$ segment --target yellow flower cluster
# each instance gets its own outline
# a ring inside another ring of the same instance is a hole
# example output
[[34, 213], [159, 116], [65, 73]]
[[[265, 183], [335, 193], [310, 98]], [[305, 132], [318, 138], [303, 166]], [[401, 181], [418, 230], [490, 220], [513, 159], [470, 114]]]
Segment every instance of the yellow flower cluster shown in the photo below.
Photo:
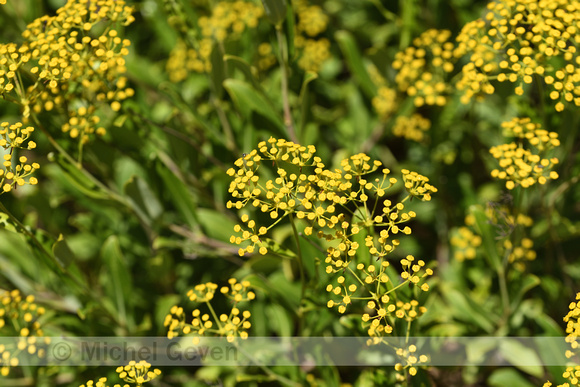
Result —
[[[285, 217], [302, 229], [305, 236], [314, 234], [327, 242], [326, 259], [326, 272], [330, 275], [337, 273], [338, 277], [325, 287], [332, 297], [326, 305], [330, 308], [337, 307], [338, 313], [344, 313], [354, 301], [369, 300], [366, 296], [356, 294], [373, 288], [370, 299], [366, 304], [368, 312], [362, 315], [362, 322], [371, 338], [371, 343], [380, 343], [385, 335], [392, 333], [397, 321], [405, 321], [405, 327], [427, 310], [418, 301], [395, 291], [405, 285], [426, 292], [430, 286], [424, 281], [434, 273], [423, 261], [409, 255], [399, 261], [400, 272], [396, 278], [388, 274], [390, 255], [400, 243], [394, 236], [399, 234], [410, 235], [411, 229], [406, 223], [416, 218], [416, 213], [405, 209], [404, 202], [413, 197], [427, 201], [436, 190], [426, 177], [408, 170], [402, 170], [403, 183], [408, 195], [398, 203], [387, 199], [388, 191], [397, 181], [381, 163], [361, 153], [342, 160], [339, 168], [327, 169], [312, 145], [304, 146], [281, 139], [271, 138], [260, 143], [257, 148], [235, 162], [236, 167], [226, 171], [232, 178], [229, 191], [235, 200], [227, 202], [227, 207], [241, 209], [249, 205], [270, 216], [272, 220], [269, 225], [262, 225], [245, 213], [241, 217], [242, 223], [235, 226], [231, 242], [240, 245], [239, 255], [257, 252], [267, 254], [269, 245], [268, 232]], [[362, 254], [379, 263], [360, 262]], [[364, 246], [359, 242], [364, 235]]]
[[570, 310], [567, 314], [563, 319], [566, 324], [566, 342], [570, 344], [572, 350], [568, 350], [566, 353], [566, 357], [570, 358], [574, 356], [574, 353], [578, 351], [580, 344], [578, 341], [578, 337], [580, 337], [580, 323], [579, 319], [580, 315], [580, 297], [580, 293], [576, 293], [576, 301], [570, 303], [569, 308]]
[[533, 249], [533, 243], [532, 239], [528, 238], [522, 238], [518, 246], [513, 246], [512, 242], [508, 240], [504, 240], [504, 247], [506, 251], [508, 257], [508, 261], [513, 264], [516, 269], [522, 271], [525, 269], [525, 264], [522, 262], [535, 260], [536, 256], [536, 253]]
[[154, 379], [161, 374], [161, 370], [157, 369], [150, 371], [151, 365], [145, 361], [141, 361], [138, 363], [132, 360], [129, 364], [123, 367], [118, 367], [115, 371], [119, 374], [119, 378], [123, 380], [128, 383], [134, 383], [139, 386]]
[[[567, 350], [565, 354], [567, 358], [571, 358], [575, 356], [580, 346], [578, 339], [580, 336], [580, 293], [576, 293], [576, 300], [569, 304], [569, 311], [563, 319], [566, 324], [566, 342], [570, 344], [572, 350]], [[561, 387], [580, 386], [580, 366], [568, 366], [562, 376], [569, 381], [559, 385], [556, 387]], [[551, 387], [552, 383], [548, 381], [542, 387]]]
[[179, 82], [185, 79], [190, 71], [201, 73], [210, 73], [212, 68], [210, 59], [213, 48], [215, 42], [222, 42], [227, 39], [238, 40], [246, 29], [256, 28], [264, 12], [262, 7], [250, 1], [237, 0], [232, 2], [222, 1], [217, 3], [208, 16], [203, 16], [198, 19], [198, 25], [202, 36], [193, 48], [188, 41], [179, 40], [171, 52], [166, 66], [171, 82]]
[[[131, 383], [141, 387], [143, 384], [151, 381], [158, 377], [162, 372], [158, 369], [151, 370], [150, 372], [151, 364], [145, 361], [136, 362], [131, 360], [128, 365], [118, 367], [116, 370], [118, 377], [127, 383]], [[107, 377], [102, 377], [96, 381], [90, 380], [85, 383], [80, 385], [79, 387], [107, 387]], [[112, 387], [121, 387], [121, 384], [116, 384]], [[124, 384], [123, 387], [128, 387], [128, 384]]]
[[295, 46], [302, 49], [301, 55], [298, 61], [298, 66], [306, 71], [319, 72], [322, 65], [331, 56], [330, 51], [330, 40], [323, 38], [317, 40], [309, 39], [302, 40], [297, 37]]
[[450, 240], [451, 245], [454, 247], [454, 258], [461, 262], [467, 259], [475, 259], [477, 255], [477, 249], [482, 243], [482, 238], [469, 228], [467, 227], [459, 227], [453, 234]]
[[262, 7], [252, 2], [239, 0], [232, 2], [223, 1], [216, 4], [212, 11], [210, 16], [204, 16], [199, 18], [198, 22], [203, 38], [208, 39], [213, 38], [219, 41], [223, 41], [229, 37], [235, 39], [239, 38], [246, 28], [256, 28], [260, 17], [262, 17], [264, 12]]
[[296, 48], [300, 49], [300, 56], [298, 60], [298, 66], [306, 71], [319, 72], [321, 66], [326, 60], [330, 58], [330, 41], [325, 38], [317, 38], [326, 30], [328, 23], [328, 17], [320, 7], [316, 5], [309, 5], [307, 0], [298, 0], [294, 5], [294, 9], [297, 15], [298, 21], [296, 24], [296, 34], [294, 43]]
[[96, 128], [97, 124], [100, 122], [100, 118], [96, 115], [94, 115], [96, 108], [93, 104], [88, 109], [85, 107], [81, 107], [75, 111], [71, 111], [70, 113], [68, 122], [62, 126], [62, 131], [69, 134], [71, 138], [76, 138], [82, 135], [85, 139], [89, 135], [96, 132], [99, 135], [103, 135], [106, 133], [106, 129], [102, 127]]
[[[121, 38], [115, 28], [119, 25], [125, 26], [133, 22], [132, 8], [125, 5], [125, 1], [103, 0], [92, 1], [86, 0], [70, 0], [52, 16], [43, 16], [29, 24], [23, 34], [25, 41], [21, 48], [29, 57], [31, 67], [30, 72], [39, 76], [34, 83], [20, 93], [25, 106], [24, 117], [28, 106], [35, 113], [52, 110], [57, 107], [57, 102], [67, 101], [67, 105], [75, 111], [91, 111], [86, 125], [68, 131], [71, 137], [78, 137], [83, 143], [87, 142], [98, 119], [93, 117], [94, 107], [103, 104], [109, 105], [113, 111], [118, 111], [121, 106], [120, 102], [134, 94], [133, 90], [127, 86], [125, 58], [128, 54], [129, 40]], [[66, 124], [62, 130], [70, 128]], [[61, 97], [60, 101], [54, 98]]]
[[495, 90], [494, 86], [490, 82], [494, 77], [499, 65], [495, 62], [496, 56], [496, 51], [491, 48], [491, 38], [485, 34], [486, 23], [482, 19], [478, 19], [466, 24], [462, 29], [456, 39], [457, 43], [453, 54], [456, 60], [466, 55], [469, 61], [462, 67], [460, 77], [456, 84], [456, 88], [464, 94], [461, 97], [461, 102], [466, 104], [474, 97], [478, 97], [484, 94], [493, 94]]
[[451, 32], [447, 30], [441, 30], [429, 29], [413, 41], [413, 45], [397, 53], [393, 62], [393, 68], [398, 71], [395, 80], [400, 91], [405, 92], [414, 99], [415, 105], [419, 107], [425, 105], [435, 105], [442, 106], [446, 104], [449, 87], [446, 82], [447, 74], [453, 71], [454, 67], [452, 60], [454, 45], [449, 40]]
[[[368, 334], [370, 338], [367, 342], [368, 345], [381, 343], [383, 337], [393, 332], [392, 322], [395, 318], [409, 322], [414, 321], [426, 312], [427, 308], [420, 306], [418, 300], [412, 300], [408, 302], [398, 301], [392, 300], [389, 294], [392, 291], [384, 291], [376, 300], [367, 301], [366, 307], [371, 312], [362, 314], [361, 319], [365, 325]], [[403, 273], [407, 273], [405, 280], [402, 284], [410, 283], [417, 285], [421, 279], [434, 274], [431, 269], [426, 269], [423, 275], [418, 273], [426, 263], [419, 260], [416, 264], [412, 264], [417, 271], [410, 275], [408, 271]], [[367, 284], [377, 283], [377, 289], [381, 289], [380, 284], [390, 282], [388, 277], [382, 269], [380, 275], [369, 280], [367, 275], [365, 282]], [[425, 292], [429, 290], [429, 286], [424, 281], [420, 288]], [[411, 255], [401, 260], [401, 262], [407, 260], [414, 259]]]
[[[557, 133], [544, 130], [538, 123], [532, 123], [529, 118], [515, 118], [502, 124], [506, 136], [516, 137], [519, 141], [492, 147], [490, 152], [494, 158], [498, 160], [500, 169], [494, 169], [491, 173], [492, 177], [506, 180], [506, 188], [511, 190], [520, 184], [523, 188], [528, 188], [536, 183], [545, 184], [548, 179], [557, 179], [559, 174], [551, 169], [559, 162], [556, 157], [549, 158], [545, 157], [547, 152], [560, 145]], [[523, 141], [530, 145], [524, 147]]]
[[17, 290], [9, 291], [0, 291], [0, 332], [1, 336], [10, 337], [19, 337], [18, 343], [13, 347], [4, 345], [0, 345], [0, 375], [5, 376], [9, 373], [10, 367], [14, 367], [19, 365], [18, 355], [24, 352], [30, 354], [35, 354], [40, 357], [44, 357], [46, 351], [44, 346], [50, 343], [50, 338], [43, 338], [44, 334], [38, 321], [40, 317], [44, 315], [45, 311], [44, 307], [39, 307], [35, 302], [34, 296], [30, 295], [25, 297]]
[[[563, 387], [580, 386], [580, 366], [570, 366], [565, 369], [562, 375], [565, 378], [569, 381], [559, 385], [556, 387]], [[554, 384], [548, 381], [542, 387], [550, 387]]]
[[211, 71], [211, 64], [209, 58], [211, 51], [211, 42], [207, 41], [200, 45], [200, 49], [198, 50], [188, 47], [186, 43], [182, 40], [178, 40], [175, 46], [172, 50], [169, 58], [166, 64], [166, 69], [169, 75], [170, 81], [176, 83], [185, 80], [190, 72], [202, 73]]
[[[396, 353], [405, 363], [397, 363], [395, 366], [395, 370], [400, 372], [401, 371], [406, 370], [411, 376], [415, 376], [417, 373], [417, 367], [428, 362], [429, 358], [425, 355], [417, 355], [417, 347], [412, 344], [405, 348], [398, 348]], [[402, 374], [397, 375], [399, 380], [402, 381], [406, 380]]]
[[217, 315], [211, 303], [218, 288], [218, 284], [212, 283], [200, 284], [196, 286], [187, 293], [189, 300], [198, 304], [205, 303], [210, 313], [202, 313], [200, 309], [195, 309], [192, 313], [193, 319], [188, 323], [183, 308], [176, 305], [171, 308], [170, 313], [166, 316], [164, 324], [168, 329], [168, 338], [178, 337], [182, 333], [186, 335], [193, 335], [194, 342], [198, 342], [200, 337], [209, 333], [216, 336], [225, 337], [230, 342], [234, 341], [237, 336], [245, 340], [248, 336], [248, 330], [251, 326], [249, 319], [252, 314], [248, 311], [241, 311], [238, 307], [238, 303], [255, 300], [255, 293], [249, 290], [251, 286], [249, 281], [239, 281], [231, 277], [228, 281], [228, 286], [221, 287], [219, 291], [222, 295], [230, 300], [232, 307], [230, 313]]
[[0, 123], [0, 145], [6, 152], [3, 156], [3, 168], [0, 168], [0, 194], [11, 191], [17, 187], [26, 184], [34, 185], [38, 182], [36, 178], [31, 175], [41, 167], [36, 162], [28, 163], [28, 158], [24, 156], [17, 157], [17, 151], [34, 149], [37, 144], [29, 139], [31, 134], [35, 129], [29, 126], [25, 127], [19, 122], [11, 125], [7, 122]]
[[429, 130], [431, 126], [431, 121], [419, 114], [414, 114], [409, 117], [405, 116], [400, 116], [396, 119], [392, 129], [394, 135], [398, 137], [403, 137], [409, 140], [420, 142], [426, 139], [425, 132]]
[[438, 189], [428, 183], [430, 179], [413, 171], [402, 169], [401, 172], [402, 173], [405, 187], [411, 197], [415, 197], [421, 200], [427, 201], [431, 200], [431, 193], [436, 193]]
[[263, 71], [269, 69], [277, 63], [277, 59], [275, 54], [273, 53], [273, 49], [271, 44], [266, 42], [262, 42], [258, 47], [258, 56], [257, 65], [259, 69]]
[[533, 83], [535, 79], [550, 86], [552, 90], [549, 95], [552, 100], [558, 101], [555, 106], [557, 111], [563, 111], [565, 102], [574, 102], [575, 106], [580, 106], [580, 62], [574, 42], [580, 40], [580, 2], [564, 0], [500, 0], [488, 3], [488, 11], [483, 18], [467, 24], [458, 37], [457, 58], [468, 54], [471, 60], [462, 68], [462, 79], [457, 83], [458, 88], [464, 90], [463, 102], [467, 102], [472, 96], [482, 92], [492, 95], [494, 88], [488, 81], [495, 79], [500, 82], [510, 82], [517, 85], [515, 91], [519, 95], [523, 95], [525, 85]]
[[[304, 231], [306, 235], [312, 235], [314, 227], [320, 228], [319, 237], [329, 240], [338, 240], [343, 242], [328, 252], [328, 259], [337, 268], [326, 268], [332, 272], [346, 267], [350, 261], [339, 259], [343, 254], [352, 258], [359, 246], [351, 241], [351, 237], [359, 233], [364, 226], [384, 227], [387, 236], [378, 238], [382, 249], [392, 249], [387, 240], [389, 234], [410, 233], [410, 228], [398, 226], [416, 216], [414, 212], [403, 212], [405, 202], [394, 204], [389, 200], [371, 202], [369, 195], [375, 195], [379, 198], [385, 196], [387, 189], [397, 182], [386, 168], [382, 170], [382, 177], [367, 181], [363, 176], [377, 170], [382, 164], [378, 161], [370, 162], [370, 157], [364, 154], [355, 155], [341, 161], [341, 169], [328, 170], [316, 154], [315, 146], [303, 146], [281, 139], [271, 138], [260, 143], [257, 150], [253, 150], [235, 162], [237, 169], [231, 168], [226, 173], [233, 178], [228, 191], [236, 201], [228, 201], [227, 207], [240, 209], [249, 204], [270, 216], [275, 223], [267, 227], [260, 226], [245, 213], [242, 217], [243, 225], [236, 225], [235, 230], [238, 235], [231, 238], [231, 242], [239, 245], [243, 243], [248, 245], [240, 250], [240, 256], [258, 250], [262, 255], [268, 251], [264, 240], [266, 232], [284, 217], [292, 215], [306, 224]], [[438, 190], [429, 184], [427, 178], [414, 172], [403, 170], [404, 183], [409, 195], [424, 200], [430, 200], [430, 194]], [[344, 213], [337, 213], [337, 206], [345, 206], [350, 203], [367, 208], [377, 208], [380, 202], [382, 208], [376, 216], [362, 212], [359, 219], [354, 219], [352, 224], [348, 222]], [[271, 161], [277, 178], [266, 180], [257, 173], [263, 160]], [[332, 235], [324, 232], [333, 231]]]
[[[31, 22], [22, 34], [24, 40], [22, 44], [8, 43], [0, 45], [0, 94], [4, 98], [21, 105], [23, 118], [28, 121], [30, 114], [56, 109], [69, 113], [68, 109], [78, 112], [83, 109], [91, 112], [85, 123], [77, 126], [74, 131], [70, 127], [72, 123], [65, 124], [62, 129], [85, 144], [88, 141], [99, 118], [94, 115], [96, 106], [107, 105], [114, 111], [119, 111], [122, 101], [134, 94], [133, 89], [127, 87], [125, 57], [128, 53], [129, 40], [120, 38], [116, 29], [119, 24], [128, 25], [134, 20], [131, 7], [126, 6], [123, 0], [70, 0], [52, 16], [44, 16]], [[106, 131], [101, 127], [96, 133], [102, 134]]]
[[377, 96], [373, 97], [372, 103], [375, 110], [383, 121], [387, 121], [395, 111], [397, 107], [397, 94], [395, 90], [385, 86], [381, 86], [377, 92]]

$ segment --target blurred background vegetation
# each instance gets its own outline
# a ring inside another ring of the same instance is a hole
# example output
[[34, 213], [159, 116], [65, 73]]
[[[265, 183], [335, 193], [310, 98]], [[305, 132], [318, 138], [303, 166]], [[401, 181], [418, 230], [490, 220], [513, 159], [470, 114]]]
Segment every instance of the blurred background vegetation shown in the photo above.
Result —
[[[123, 101], [120, 111], [102, 111], [101, 116], [108, 133], [83, 146], [82, 167], [63, 155], [77, 157], [78, 141], [60, 131], [67, 112], [43, 112], [37, 116], [63, 150], [59, 151], [42, 132], [35, 133], [36, 148], [28, 157], [41, 164], [37, 185], [23, 187], [1, 196], [0, 228], [0, 288], [35, 295], [37, 303], [47, 309], [41, 320], [46, 336], [166, 336], [163, 320], [173, 304], [185, 305], [185, 293], [198, 283], [213, 282], [223, 285], [230, 277], [255, 281], [257, 298], [246, 307], [252, 314], [251, 336], [331, 335], [340, 336], [366, 335], [356, 311], [342, 315], [328, 308], [324, 280], [309, 293], [307, 328], [297, 333], [300, 286], [295, 263], [284, 261], [278, 253], [238, 257], [237, 248], [229, 242], [239, 215], [226, 207], [230, 178], [225, 172], [237, 159], [271, 136], [314, 146], [329, 168], [338, 167], [341, 159], [363, 151], [397, 173], [404, 168], [418, 171], [440, 190], [430, 202], [408, 204], [419, 214], [411, 235], [401, 237], [404, 252], [422, 258], [436, 271], [426, 303], [428, 310], [414, 334], [429, 336], [564, 336], [562, 319], [575, 295], [580, 274], [576, 240], [580, 231], [577, 149], [578, 118], [574, 105], [560, 113], [543, 103], [548, 98], [534, 89], [521, 98], [508, 85], [497, 83], [495, 93], [464, 105], [454, 87], [464, 57], [446, 77], [448, 96], [443, 106], [414, 104], [414, 98], [396, 87], [395, 57], [428, 29], [449, 29], [451, 43], [467, 23], [483, 16], [487, 1], [441, 0], [314, 0], [289, 2], [280, 40], [260, 1], [245, 0], [240, 10], [259, 10], [255, 25], [250, 16], [236, 16], [243, 26], [226, 26], [224, 39], [217, 39], [220, 16], [215, 9], [235, 1], [187, 0], [128, 1], [136, 21], [116, 31], [131, 41], [125, 74], [136, 95]], [[558, 133], [563, 145], [557, 150], [559, 179], [540, 186], [509, 190], [489, 173], [497, 166], [488, 148], [505, 142], [500, 123], [516, 116], [530, 116], [546, 129]], [[413, 385], [539, 385], [549, 378], [563, 383], [561, 366], [546, 367], [425, 369], [408, 382]], [[165, 367], [157, 385], [188, 386], [275, 383], [259, 370], [211, 367], [188, 369]], [[326, 368], [310, 370], [283, 368], [274, 371], [304, 385], [395, 385], [390, 369]], [[65, 1], [11, 0], [0, 9], [2, 43], [21, 42], [26, 25], [42, 15], [53, 15]], [[14, 368], [0, 385], [76, 385], [115, 371], [89, 368], [26, 368]], [[505, 228], [532, 240], [536, 258], [520, 266], [505, 264], [498, 273], [489, 257], [502, 253]], [[398, 118], [417, 114], [430, 122], [418, 141], [395, 134]], [[5, 101], [0, 106], [2, 121], [21, 121], [22, 107]], [[271, 236], [284, 248], [293, 249], [290, 225], [280, 225]], [[287, 74], [288, 104], [295, 132], [293, 139], [285, 123], [283, 81]], [[534, 223], [522, 228], [505, 218], [525, 214]], [[457, 259], [457, 252], [472, 246], [476, 259]], [[315, 262], [323, 260], [324, 254], [312, 247], [304, 253]], [[23, 223], [31, 235], [21, 232], [13, 217]], [[509, 293], [509, 306], [502, 299], [501, 286]], [[465, 237], [466, 216], [473, 232]], [[382, 86], [393, 90], [380, 100]], [[550, 358], [549, 348], [536, 356]], [[279, 56], [288, 58], [280, 67]]]

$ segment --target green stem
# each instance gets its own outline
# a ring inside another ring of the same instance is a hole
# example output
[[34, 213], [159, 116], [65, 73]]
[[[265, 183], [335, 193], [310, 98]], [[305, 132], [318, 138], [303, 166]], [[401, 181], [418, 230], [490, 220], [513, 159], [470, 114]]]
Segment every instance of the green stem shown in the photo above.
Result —
[[349, 266], [348, 269], [353, 276], [358, 280], [361, 285], [366, 287], [366, 285], [362, 279], [361, 281], [361, 279]]
[[48, 259], [47, 264], [54, 271], [56, 266], [57, 273], [63, 274], [71, 280], [81, 289], [85, 295], [96, 301], [94, 293], [90, 291], [86, 284], [82, 282], [71, 274], [54, 255], [49, 252], [33, 233], [28, 230], [25, 225], [20, 222], [11, 212], [6, 209], [4, 205], [0, 201], [0, 211], [4, 212], [23, 234], [32, 240], [33, 243], [41, 252]]
[[37, 246], [42, 253], [49, 259], [51, 268], [54, 269], [54, 266], [56, 266], [60, 273], [66, 273], [67, 271], [53, 254], [49, 253], [46, 249], [33, 233], [28, 230], [25, 225], [20, 222], [1, 202], [0, 204], [0, 211], [4, 212], [10, 219], [18, 228], [21, 232], [31, 239], [35, 246]]
[[291, 113], [289, 100], [288, 79], [288, 69], [287, 65], [288, 59], [288, 55], [283, 32], [281, 26], [276, 26], [276, 32], [280, 55], [281, 85], [284, 119], [284, 123], [288, 132], [290, 140], [298, 144]]
[[206, 301], [206, 303], [214, 320], [218, 326], [220, 333], [222, 330], [222, 326], [221, 322], [218, 317], [210, 302], [208, 301]]
[[292, 228], [295, 241], [297, 248], [297, 255], [300, 274], [301, 286], [301, 291], [300, 306], [298, 311], [299, 325], [299, 334], [303, 333], [302, 332], [303, 324], [303, 316], [304, 318], [303, 309], [303, 303], [305, 295], [306, 287], [306, 282], [302, 250], [301, 250], [299, 234], [296, 227], [294, 217], [292, 213], [289, 213], [289, 218]]
[[252, 354], [244, 350], [243, 347], [240, 347], [237, 342], [234, 342], [237, 349], [244, 354], [250, 359], [251, 359], [253, 364], [257, 365], [262, 371], [273, 379], [277, 381], [281, 384], [294, 387], [299, 387], [303, 385], [293, 381], [283, 376], [277, 374], [273, 371], [264, 365], [260, 364], [260, 361], [255, 358]]
[[370, 0], [371, 3], [376, 7], [386, 20], [393, 22], [397, 20], [397, 15], [392, 12], [386, 9], [383, 5], [379, 0]]
[[232, 152], [239, 153], [234, 138], [233, 132], [231, 126], [223, 109], [222, 109], [220, 101], [216, 97], [212, 98], [212, 102], [215, 108], [218, 115], [218, 118], [224, 131], [224, 134], [226, 138], [226, 142], [225, 144], [228, 149]]
[[497, 273], [499, 281], [501, 297], [503, 308], [504, 322], [507, 322], [507, 319], [511, 313], [509, 294], [507, 288], [507, 284], [505, 267], [503, 266], [500, 268], [498, 268]]
[[98, 187], [109, 196], [109, 198], [118, 202], [129, 208], [131, 208], [123, 197], [119, 195], [113, 191], [96, 178], [85, 169], [63, 148], [59, 145], [57, 141], [53, 138], [45, 127], [41, 123], [35, 115], [31, 115], [32, 118], [36, 126], [41, 129], [51, 144], [67, 161], [73, 165], [89, 179]]

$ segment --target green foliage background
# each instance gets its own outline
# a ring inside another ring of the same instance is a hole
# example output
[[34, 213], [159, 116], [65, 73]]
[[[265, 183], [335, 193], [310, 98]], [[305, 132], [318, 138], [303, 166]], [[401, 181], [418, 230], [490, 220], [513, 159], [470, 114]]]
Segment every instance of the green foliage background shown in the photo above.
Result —
[[[184, 304], [186, 292], [197, 283], [225, 283], [229, 277], [250, 279], [256, 288], [257, 300], [249, 304], [253, 336], [336, 336], [365, 335], [356, 312], [341, 315], [326, 307], [325, 282], [313, 285], [306, 298], [307, 320], [302, 332], [297, 331], [300, 290], [296, 264], [275, 253], [239, 258], [236, 246], [228, 243], [239, 214], [226, 208], [230, 178], [224, 173], [236, 160], [268, 137], [288, 138], [283, 117], [280, 68], [257, 72], [252, 66], [258, 40], [277, 46], [275, 28], [262, 17], [259, 26], [234, 42], [225, 42], [226, 57], [216, 56], [212, 74], [191, 73], [180, 83], [171, 82], [165, 62], [183, 34], [174, 18], [182, 17], [193, 30], [201, 13], [210, 9], [212, 1], [150, 0], [133, 2], [136, 20], [121, 33], [133, 42], [127, 60], [129, 82], [136, 92], [110, 120], [107, 135], [85, 145], [82, 169], [62, 156], [39, 132], [34, 138], [38, 145], [33, 157], [41, 166], [38, 183], [1, 196], [1, 203], [55, 259], [51, 259], [6, 216], [0, 212], [0, 288], [31, 294], [49, 311], [43, 318], [44, 333], [55, 336], [165, 336], [163, 321], [172, 304]], [[413, 39], [429, 28], [450, 29], [455, 36], [465, 23], [482, 16], [486, 1], [382, 0], [316, 0], [330, 19], [322, 36], [330, 41], [330, 57], [317, 74], [299, 69], [289, 43], [289, 100], [299, 143], [314, 146], [330, 168], [338, 166], [341, 159], [363, 151], [395, 172], [405, 167], [426, 175], [439, 190], [431, 202], [409, 204], [419, 214], [411, 236], [401, 237], [405, 253], [420, 257], [433, 266], [436, 273], [417, 334], [436, 336], [564, 336], [562, 319], [579, 286], [580, 262], [577, 258], [577, 240], [580, 230], [577, 149], [578, 115], [575, 106], [558, 113], [547, 107], [537, 115], [543, 96], [536, 93], [526, 99], [518, 98], [508, 87], [498, 86], [495, 94], [465, 106], [453, 95], [444, 107], [415, 107], [409, 97], [398, 94], [400, 114], [417, 111], [431, 120], [430, 142], [416, 143], [391, 135], [392, 122], [382, 122], [371, 105], [378, 89], [368, 70], [371, 63], [391, 83], [396, 73], [391, 65], [397, 52], [411, 45]], [[488, 148], [503, 141], [500, 123], [522, 113], [540, 117], [546, 129], [558, 132], [561, 141], [559, 179], [544, 186], [510, 192], [488, 174], [495, 164]], [[501, 311], [500, 280], [492, 266], [497, 231], [484, 217], [485, 204], [505, 201], [506, 194], [522, 204], [518, 208], [536, 221], [530, 232], [538, 256], [522, 271], [508, 269], [506, 273], [510, 312]], [[548, 379], [562, 382], [562, 366], [497, 369], [470, 367], [421, 371], [411, 385], [538, 385]], [[212, 368], [184, 369], [166, 367], [158, 385], [200, 386], [212, 383], [255, 385], [274, 382], [257, 369]], [[24, 368], [14, 370], [0, 385], [77, 385], [115, 370], [79, 368]], [[62, 6], [64, 1], [16, 0], [0, 9], [2, 42], [18, 41], [27, 23]], [[311, 371], [321, 385], [392, 385], [390, 370], [327, 367]], [[468, 214], [474, 215], [483, 240], [484, 258], [468, 262], [454, 261], [450, 237]], [[46, 113], [40, 117], [66, 151], [74, 154], [78, 143], [59, 133], [59, 118]], [[281, 225], [272, 233], [282, 251], [294, 248], [290, 225]], [[308, 269], [313, 276], [325, 255], [305, 242]], [[20, 107], [3, 101], [0, 107], [3, 122], [19, 120]], [[274, 371], [300, 384], [306, 383], [306, 371], [284, 367]], [[286, 34], [291, 30], [286, 20], [282, 26]]]

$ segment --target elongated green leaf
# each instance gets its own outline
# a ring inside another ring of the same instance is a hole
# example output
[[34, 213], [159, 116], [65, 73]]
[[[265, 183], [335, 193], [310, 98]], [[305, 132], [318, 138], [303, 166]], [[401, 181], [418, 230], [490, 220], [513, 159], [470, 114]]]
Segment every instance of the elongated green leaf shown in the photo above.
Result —
[[197, 211], [197, 216], [200, 223], [204, 229], [206, 235], [212, 238], [229, 243], [230, 236], [233, 234], [233, 230], [236, 222], [222, 214], [214, 210], [203, 208], [199, 208]]
[[502, 270], [502, 262], [498, 252], [497, 245], [495, 237], [496, 233], [492, 225], [488, 221], [488, 219], [483, 209], [479, 206], [471, 206], [469, 209], [476, 219], [476, 225], [482, 238], [484, 250], [485, 250], [485, 258], [488, 260], [490, 265], [496, 270]]
[[522, 371], [539, 378], [543, 376], [544, 372], [541, 360], [536, 352], [531, 348], [526, 347], [516, 339], [505, 338], [500, 341], [500, 351], [503, 357], [509, 362]]
[[300, 93], [299, 98], [299, 104], [301, 113], [300, 118], [300, 122], [298, 134], [300, 138], [304, 138], [303, 133], [305, 127], [309, 120], [309, 113], [310, 107], [308, 91], [308, 87], [309, 83], [310, 83], [318, 78], [317, 74], [308, 70], [305, 74]]
[[198, 224], [196, 215], [197, 207], [196, 201], [193, 195], [183, 181], [176, 176], [173, 172], [166, 167], [161, 162], [157, 162], [157, 171], [164, 182], [166, 189], [166, 191], [179, 212], [190, 226], [193, 227]]
[[96, 199], [109, 199], [108, 194], [99, 189], [99, 188], [78, 166], [71, 163], [64, 157], [62, 155], [51, 153], [49, 156], [49, 160], [53, 162], [60, 167], [60, 171], [62, 172], [62, 176], [73, 186], [84, 195]]
[[457, 313], [457, 318], [470, 320], [468, 321], [489, 333], [493, 332], [495, 325], [491, 319], [491, 315], [479, 305], [472, 301], [462, 293], [455, 289], [451, 289], [445, 293], [448, 302], [452, 308], [453, 311]]
[[15, 232], [17, 232], [17, 230], [10, 222], [8, 214], [0, 212], [0, 226], [8, 231]]
[[224, 61], [222, 48], [218, 42], [214, 43], [210, 57], [210, 60], [212, 68], [210, 75], [214, 91], [218, 99], [221, 99], [223, 96], [223, 82], [226, 78], [225, 64]]
[[512, 311], [515, 311], [518, 307], [523, 297], [527, 292], [540, 284], [541, 282], [540, 278], [532, 274], [526, 274], [517, 292], [516, 296], [512, 299], [511, 306]]
[[225, 55], [224, 60], [229, 64], [233, 65], [243, 73], [247, 79], [247, 80], [251, 82], [255, 89], [261, 90], [261, 86], [256, 76], [257, 69], [249, 64], [249, 63], [242, 58], [237, 56], [231, 55]]
[[295, 17], [291, 1], [288, 1], [287, 6], [286, 17], [285, 32], [287, 45], [288, 51], [287, 49], [289, 61], [291, 62], [295, 52], [295, 47], [294, 43], [295, 39]]
[[512, 368], [502, 368], [493, 372], [493, 374], [489, 377], [488, 381], [488, 385], [494, 387], [518, 386], [519, 387], [531, 387], [535, 386], [514, 369]]
[[[555, 380], [551, 380], [556, 384], [562, 384], [566, 382], [562, 375], [565, 371], [568, 360], [554, 340], [543, 340], [541, 339], [537, 341], [538, 353], [543, 362]], [[550, 318], [544, 315], [543, 314], [540, 318]], [[562, 334], [561, 331], [558, 336]], [[557, 364], [563, 364], [561, 365], [555, 365]]]
[[336, 32], [335, 37], [351, 71], [353, 75], [369, 99], [376, 96], [377, 90], [376, 86], [372, 81], [363, 63], [363, 61], [356, 42], [354, 38], [350, 32], [343, 30]]
[[283, 22], [286, 17], [287, 7], [286, 0], [261, 0], [264, 7], [266, 16], [270, 22], [276, 26], [278, 26]]
[[70, 263], [77, 259], [74, 254], [68, 245], [62, 234], [60, 234], [56, 242], [53, 244], [52, 249], [53, 254], [59, 261], [63, 267], [67, 267]]
[[131, 274], [120, 247], [119, 241], [116, 236], [110, 236], [105, 242], [101, 250], [101, 258], [105, 264], [104, 270], [101, 274], [104, 287], [113, 303], [119, 318], [119, 322], [124, 326], [133, 326], [132, 321], [127, 320], [131, 317], [129, 310], [133, 294]]
[[281, 118], [266, 98], [246, 83], [235, 79], [228, 79], [224, 82], [224, 86], [230, 95], [236, 106], [242, 115], [248, 119], [249, 119], [252, 112], [257, 112], [265, 117], [282, 130], [284, 129], [284, 124]]
[[132, 176], [126, 183], [124, 187], [124, 193], [128, 196], [130, 203], [134, 210], [140, 214], [141, 219], [146, 220], [148, 224], [159, 217], [163, 211], [162, 205], [146, 182], [142, 179], [136, 176]]
[[277, 334], [281, 337], [289, 337], [293, 335], [292, 318], [288, 312], [281, 306], [277, 304], [271, 304], [266, 306], [265, 310], [267, 318], [269, 322], [269, 328], [273, 330]]

